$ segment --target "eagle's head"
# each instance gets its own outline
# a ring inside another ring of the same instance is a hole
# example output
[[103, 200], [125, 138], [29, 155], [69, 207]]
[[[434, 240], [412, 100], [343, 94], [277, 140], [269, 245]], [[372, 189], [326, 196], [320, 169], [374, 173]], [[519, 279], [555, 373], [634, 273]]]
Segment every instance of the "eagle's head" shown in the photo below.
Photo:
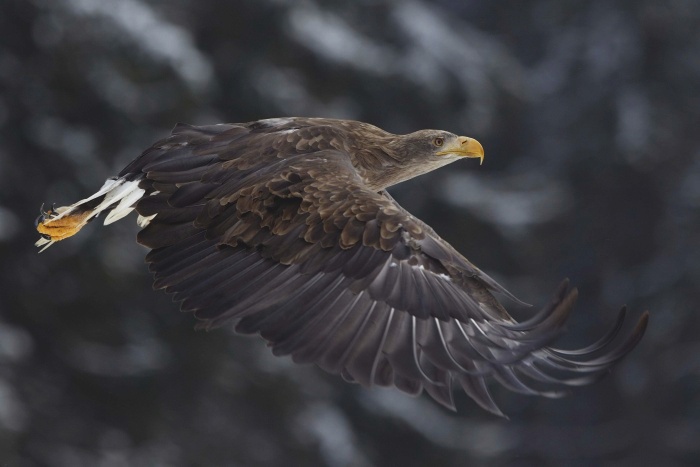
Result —
[[402, 156], [411, 159], [421, 159], [425, 162], [435, 163], [441, 166], [459, 159], [463, 157], [480, 159], [480, 164], [483, 163], [484, 154], [484, 150], [481, 144], [476, 140], [472, 138], [464, 136], [458, 136], [450, 132], [439, 130], [421, 130], [416, 132], [401, 136], [402, 140], [402, 145], [404, 150]]
[[[381, 171], [374, 170], [373, 176], [377, 178], [373, 184], [382, 189], [417, 176], [426, 173], [463, 158], [478, 158], [482, 164], [484, 157], [484, 150], [481, 144], [475, 139], [469, 137], [456, 135], [447, 131], [427, 129], [404, 135], [393, 135], [383, 138], [382, 144], [377, 148], [383, 157], [379, 157], [383, 162]], [[372, 163], [376, 163], [375, 158], [370, 158]]]

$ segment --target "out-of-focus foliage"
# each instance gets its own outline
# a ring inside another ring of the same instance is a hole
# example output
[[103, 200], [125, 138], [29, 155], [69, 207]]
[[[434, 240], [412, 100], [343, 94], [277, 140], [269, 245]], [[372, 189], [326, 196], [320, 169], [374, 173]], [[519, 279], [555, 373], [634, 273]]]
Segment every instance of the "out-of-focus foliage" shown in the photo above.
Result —
[[[696, 465], [700, 460], [700, 92], [700, 3], [688, 1], [609, 1], [365, 0], [352, 2], [173, 0], [4, 0], [0, 8], [0, 463], [13, 466], [296, 465], [593, 465]], [[271, 357], [261, 340], [234, 337], [226, 330], [195, 333], [191, 316], [179, 314], [167, 296], [152, 291], [132, 218], [105, 229], [93, 226], [37, 256], [32, 222], [42, 201], [66, 204], [87, 195], [180, 120], [196, 124], [243, 121], [283, 115], [331, 116], [369, 121], [395, 133], [436, 127], [479, 138], [487, 150], [484, 167], [466, 161], [398, 186], [392, 192], [403, 205], [430, 224], [464, 254], [527, 301], [543, 305], [561, 277], [570, 276], [582, 295], [562, 346], [592, 342], [614, 318], [616, 308], [626, 302], [637, 315], [646, 307], [652, 311], [650, 329], [639, 347], [603, 381], [560, 400], [542, 400], [501, 392], [496, 396], [512, 421], [493, 418], [460, 394], [458, 414], [448, 413], [424, 397], [415, 400], [390, 390], [363, 390], [317, 370]]]

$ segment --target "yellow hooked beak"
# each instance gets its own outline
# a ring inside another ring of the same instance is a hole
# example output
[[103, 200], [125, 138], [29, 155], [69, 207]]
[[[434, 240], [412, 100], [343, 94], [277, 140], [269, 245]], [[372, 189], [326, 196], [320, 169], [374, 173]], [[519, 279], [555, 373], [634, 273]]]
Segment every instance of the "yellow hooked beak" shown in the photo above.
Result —
[[459, 136], [458, 138], [459, 146], [445, 147], [442, 151], [435, 153], [438, 155], [443, 155], [454, 154], [465, 157], [472, 158], [480, 158], [480, 166], [483, 162], [484, 156], [484, 150], [481, 144], [475, 139], [463, 136]]

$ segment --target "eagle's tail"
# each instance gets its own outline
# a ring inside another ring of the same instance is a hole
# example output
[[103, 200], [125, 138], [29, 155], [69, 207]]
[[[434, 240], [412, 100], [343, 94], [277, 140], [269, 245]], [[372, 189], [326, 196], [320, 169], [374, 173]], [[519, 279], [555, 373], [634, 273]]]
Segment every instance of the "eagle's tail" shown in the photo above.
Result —
[[[141, 179], [129, 180], [122, 177], [108, 179], [100, 189], [94, 194], [69, 206], [52, 208], [47, 211], [42, 210], [36, 221], [36, 227], [42, 238], [35, 243], [43, 251], [54, 243], [74, 235], [90, 221], [104, 211], [110, 211], [103, 224], [108, 225], [128, 215], [134, 208], [136, 202], [144, 196], [145, 190], [139, 187]], [[139, 219], [139, 224], [146, 224], [150, 219]]]

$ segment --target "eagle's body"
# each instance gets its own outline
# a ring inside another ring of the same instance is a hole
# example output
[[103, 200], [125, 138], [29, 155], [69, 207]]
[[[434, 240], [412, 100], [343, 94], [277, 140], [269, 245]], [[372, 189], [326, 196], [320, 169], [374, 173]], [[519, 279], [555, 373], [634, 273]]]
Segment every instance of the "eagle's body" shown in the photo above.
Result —
[[517, 324], [494, 296], [493, 291], [515, 298], [446, 243], [432, 229], [399, 206], [386, 192], [385, 188], [464, 157], [483, 158], [483, 149], [475, 140], [432, 129], [401, 136], [391, 134], [369, 124], [331, 119], [284, 118], [204, 127], [177, 125], [171, 137], [154, 144], [93, 196], [74, 205], [44, 213], [37, 222], [43, 237], [37, 244], [49, 244], [72, 235], [101, 211], [111, 210], [105, 222], [117, 220], [135, 208], [139, 215], [139, 242], [152, 250], [146, 257], [158, 288], [165, 288], [208, 328], [231, 323], [239, 333], [258, 333], [267, 340], [276, 355], [291, 354], [295, 362], [314, 362], [328, 371], [365, 385], [395, 386], [413, 395], [425, 390], [440, 403], [453, 409], [452, 386], [455, 381], [482, 407], [500, 414], [484, 383], [489, 376], [512, 390], [533, 394], [558, 395], [557, 386], [589, 383], [635, 346], [646, 328], [646, 313], [626, 342], [610, 351], [609, 344], [620, 328], [622, 313], [615, 329], [599, 342], [581, 351], [562, 351], [547, 347], [560, 333], [577, 294], [564, 284], [553, 301], [530, 320]]

